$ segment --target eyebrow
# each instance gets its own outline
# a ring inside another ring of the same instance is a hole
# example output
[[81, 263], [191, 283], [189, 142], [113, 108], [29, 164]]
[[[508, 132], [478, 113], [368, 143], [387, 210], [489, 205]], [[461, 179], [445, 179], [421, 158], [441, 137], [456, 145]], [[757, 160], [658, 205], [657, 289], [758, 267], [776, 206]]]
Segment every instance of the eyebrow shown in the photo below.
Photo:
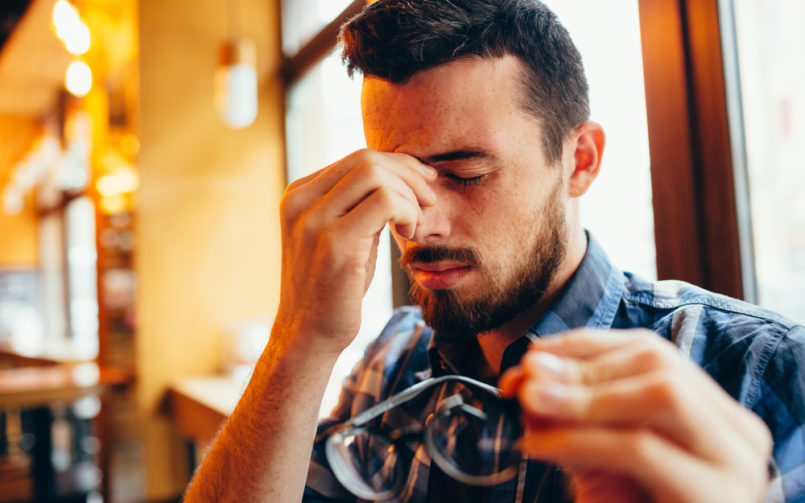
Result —
[[489, 159], [494, 158], [494, 155], [486, 151], [479, 149], [462, 149], [433, 155], [419, 160], [421, 162], [429, 165], [441, 162], [474, 159]]

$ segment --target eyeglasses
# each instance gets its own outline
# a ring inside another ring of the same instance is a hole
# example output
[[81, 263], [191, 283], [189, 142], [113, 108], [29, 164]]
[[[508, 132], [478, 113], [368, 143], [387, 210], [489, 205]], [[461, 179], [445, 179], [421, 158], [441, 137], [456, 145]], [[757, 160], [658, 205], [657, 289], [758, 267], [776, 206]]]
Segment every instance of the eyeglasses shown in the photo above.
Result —
[[[464, 376], [449, 375], [427, 379], [368, 409], [347, 421], [334, 426], [321, 434], [317, 440], [327, 437], [325, 448], [326, 457], [334, 474], [341, 484], [354, 495], [365, 500], [378, 501], [394, 498], [400, 493], [407, 478], [408, 467], [399, 447], [401, 441], [422, 438], [431, 458], [445, 474], [465, 484], [477, 486], [491, 486], [510, 480], [517, 472], [520, 461], [519, 441], [522, 431], [519, 410], [515, 401], [501, 398], [497, 388]], [[441, 401], [435, 411], [421, 424], [384, 432], [372, 426], [371, 422], [389, 411], [417, 397], [427, 390], [446, 382], [461, 383], [463, 389]]]

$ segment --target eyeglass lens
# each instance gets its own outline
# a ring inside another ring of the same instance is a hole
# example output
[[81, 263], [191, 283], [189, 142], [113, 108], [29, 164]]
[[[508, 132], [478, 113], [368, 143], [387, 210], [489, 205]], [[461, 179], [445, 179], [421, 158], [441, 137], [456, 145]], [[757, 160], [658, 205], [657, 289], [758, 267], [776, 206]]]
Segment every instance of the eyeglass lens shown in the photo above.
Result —
[[[425, 428], [425, 441], [432, 458], [446, 474], [466, 484], [487, 486], [510, 480], [515, 474], [521, 458], [517, 445], [520, 436], [519, 413], [513, 408], [493, 395], [476, 397], [469, 393], [461, 393], [444, 400]], [[388, 436], [368, 428], [358, 428], [331, 438], [328, 455], [337, 455], [339, 462], [331, 463], [343, 485], [359, 497], [371, 500], [387, 499], [397, 494], [405, 482], [409, 468], [400, 455], [398, 448]]]
[[520, 461], [520, 456], [517, 444], [520, 434], [518, 417], [515, 412], [504, 406], [498, 399], [488, 400], [475, 398], [469, 403], [462, 402], [438, 411], [429, 424], [426, 433], [426, 442], [430, 443], [434, 459], [446, 473], [463, 482], [474, 485], [493, 485], [509, 479], [513, 476]]
[[365, 429], [359, 429], [347, 433], [340, 438], [341, 441], [333, 444], [342, 463], [342, 467], [347, 469], [349, 481], [347, 487], [357, 495], [366, 499], [373, 499], [380, 495], [392, 495], [397, 493], [405, 481], [405, 475], [397, 447], [384, 435], [375, 433]]

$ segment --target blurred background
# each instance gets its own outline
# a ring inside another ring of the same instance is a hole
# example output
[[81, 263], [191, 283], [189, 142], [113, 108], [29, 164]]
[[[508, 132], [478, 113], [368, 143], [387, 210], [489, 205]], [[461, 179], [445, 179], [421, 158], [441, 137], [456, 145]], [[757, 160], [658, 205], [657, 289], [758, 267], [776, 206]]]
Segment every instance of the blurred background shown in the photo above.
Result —
[[[285, 185], [364, 146], [359, 106], [360, 78], [347, 78], [336, 43], [338, 27], [363, 7], [365, 0], [4, 0], [0, 5], [0, 501], [178, 502], [197, 463], [239, 396], [268, 338], [278, 300], [280, 251], [278, 205]], [[798, 0], [548, 0], [580, 47], [590, 80], [593, 119], [605, 125], [608, 140], [601, 176], [580, 202], [584, 222], [619, 267], [650, 279], [680, 278], [772, 309], [805, 323], [805, 162], [799, 150], [805, 141], [805, 5]], [[385, 234], [374, 280], [364, 303], [364, 324], [357, 339], [339, 360], [321, 409], [324, 416], [337, 400], [339, 384], [396, 307], [407, 302], [407, 282], [396, 266], [396, 252]]]

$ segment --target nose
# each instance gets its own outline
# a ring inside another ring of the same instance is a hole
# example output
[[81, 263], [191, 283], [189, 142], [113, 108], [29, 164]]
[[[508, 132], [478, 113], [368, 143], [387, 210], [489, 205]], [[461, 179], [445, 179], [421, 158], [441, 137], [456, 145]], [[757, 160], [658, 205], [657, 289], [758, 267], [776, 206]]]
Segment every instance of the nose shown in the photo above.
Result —
[[437, 194], [437, 202], [435, 205], [422, 207], [423, 216], [423, 220], [418, 224], [411, 241], [421, 244], [435, 243], [448, 237], [450, 233], [450, 222], [445, 212], [444, 202], [439, 199]]

